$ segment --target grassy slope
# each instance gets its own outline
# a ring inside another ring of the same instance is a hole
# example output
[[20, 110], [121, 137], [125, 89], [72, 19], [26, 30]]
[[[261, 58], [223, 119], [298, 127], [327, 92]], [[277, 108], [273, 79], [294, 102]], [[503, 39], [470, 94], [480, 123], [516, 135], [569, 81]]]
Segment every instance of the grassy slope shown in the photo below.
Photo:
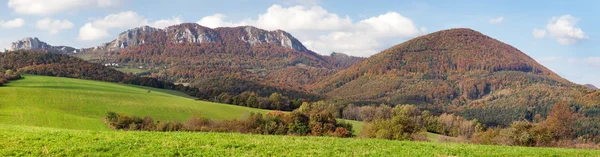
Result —
[[[127, 114], [140, 116], [149, 115], [158, 120], [185, 120], [192, 115], [200, 115], [214, 119], [237, 118], [252, 112], [268, 112], [263, 110], [193, 100], [179, 92], [102, 82], [73, 79], [27, 75], [23, 80], [12, 82], [0, 88], [0, 156], [27, 155], [39, 156], [44, 154], [61, 155], [93, 155], [110, 156], [145, 153], [153, 156], [198, 155], [263, 156], [267, 155], [316, 156], [386, 155], [401, 156], [444, 156], [448, 155], [469, 156], [548, 156], [552, 155], [567, 156], [600, 156], [598, 151], [562, 149], [513, 147], [488, 146], [440, 143], [407, 142], [369, 139], [341, 139], [322, 137], [304, 137], [249, 135], [230, 133], [192, 133], [178, 132], [174, 133], [109, 131], [101, 120], [108, 110]], [[361, 123], [351, 121], [356, 127], [361, 128]], [[148, 88], [153, 92], [148, 93]]]
[[214, 119], [220, 119], [239, 118], [251, 112], [259, 112], [264, 113], [269, 111], [257, 109], [194, 100], [182, 93], [173, 91], [157, 89], [151, 89], [151, 93], [147, 92], [149, 88], [111, 83], [74, 79], [27, 75], [24, 79], [12, 82], [0, 88], [0, 124], [24, 125], [72, 129], [103, 130], [108, 129], [102, 120], [108, 110], [129, 115], [150, 116], [158, 120], [173, 120], [186, 121], [190, 116], [197, 115]]
[[[130, 85], [75, 79], [40, 76], [26, 75], [24, 79], [11, 82], [0, 88], [0, 124], [24, 125], [73, 129], [98, 130], [108, 130], [102, 119], [108, 110], [129, 115], [150, 116], [157, 120], [169, 121], [173, 120], [184, 121], [195, 115], [213, 119], [223, 119], [240, 118], [254, 112], [265, 113], [269, 110], [264, 110], [224, 104], [193, 100], [193, 97], [177, 91]], [[355, 121], [347, 121], [355, 125], [355, 130], [360, 131], [363, 123]]]
[[445, 143], [396, 141], [371, 139], [344, 139], [324, 137], [305, 137], [256, 135], [229, 133], [198, 133], [176, 132], [169, 133], [159, 132], [136, 132], [69, 130], [33, 127], [0, 125], [0, 156], [11, 156], [26, 155], [39, 156], [43, 155], [62, 156], [156, 156], [567, 156], [571, 157], [584, 156], [600, 156], [600, 150], [581, 150], [550, 148], [539, 148], [492, 146]]

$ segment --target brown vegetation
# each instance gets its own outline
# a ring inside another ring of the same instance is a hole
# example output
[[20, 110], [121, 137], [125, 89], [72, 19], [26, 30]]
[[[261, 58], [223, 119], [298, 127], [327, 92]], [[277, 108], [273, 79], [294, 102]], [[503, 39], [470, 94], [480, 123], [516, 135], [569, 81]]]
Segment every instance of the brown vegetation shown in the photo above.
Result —
[[110, 127], [117, 130], [130, 130], [153, 131], [180, 131], [203, 132], [234, 132], [273, 135], [299, 135], [345, 137], [349, 137], [353, 136], [352, 124], [338, 121], [328, 111], [312, 111], [305, 113], [296, 111], [288, 114], [278, 111], [273, 111], [264, 115], [255, 113], [250, 114], [246, 119], [240, 119], [216, 121], [200, 117], [191, 117], [187, 122], [156, 122], [150, 117], [141, 118], [133, 116], [121, 115], [113, 112], [109, 112], [105, 120]]

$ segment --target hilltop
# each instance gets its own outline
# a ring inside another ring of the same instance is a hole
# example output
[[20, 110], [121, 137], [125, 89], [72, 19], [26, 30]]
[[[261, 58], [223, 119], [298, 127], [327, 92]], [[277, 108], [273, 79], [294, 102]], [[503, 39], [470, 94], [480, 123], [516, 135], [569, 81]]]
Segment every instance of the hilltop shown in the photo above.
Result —
[[477, 119], [487, 124], [494, 125], [500, 124], [507, 125], [513, 121], [525, 119], [532, 120], [535, 114], [545, 115], [548, 107], [558, 101], [573, 101], [590, 92], [582, 86], [569, 82], [535, 61], [524, 53], [509, 45], [478, 32], [470, 29], [451, 29], [436, 32], [409, 40], [385, 50], [347, 69], [333, 75], [316, 84], [314, 91], [328, 96], [335, 99], [340, 99], [356, 103], [419, 104], [422, 108], [440, 113], [449, 112], [458, 113], [471, 119]]

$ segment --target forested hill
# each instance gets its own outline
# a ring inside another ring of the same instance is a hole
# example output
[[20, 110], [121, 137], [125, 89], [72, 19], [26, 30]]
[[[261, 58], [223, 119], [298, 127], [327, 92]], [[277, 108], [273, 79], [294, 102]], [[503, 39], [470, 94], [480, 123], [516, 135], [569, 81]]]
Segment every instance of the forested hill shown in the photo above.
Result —
[[108, 67], [95, 63], [90, 63], [78, 58], [62, 54], [48, 53], [44, 51], [26, 51], [20, 50], [6, 53], [0, 53], [0, 69], [10, 70], [21, 73], [39, 75], [40, 75], [75, 78], [91, 80], [96, 80], [110, 82], [123, 83], [151, 87], [175, 90], [181, 91], [191, 96], [202, 95], [197, 88], [192, 88], [163, 81], [153, 78], [132, 76]]
[[445, 112], [455, 112], [472, 119], [477, 119], [488, 124], [502, 124], [507, 125], [516, 120], [528, 119], [532, 120], [536, 114], [546, 115], [548, 110], [549, 106], [559, 101], [569, 101], [584, 106], [598, 105], [597, 102], [582, 102], [578, 99], [592, 91], [560, 77], [528, 56], [517, 49], [509, 45], [470, 29], [449, 29], [422, 36], [394, 46], [351, 67], [327, 78], [316, 84], [315, 92], [327, 95], [332, 98], [345, 100], [349, 102], [368, 104], [376, 103], [397, 104], [419, 104], [423, 108], [440, 113]]
[[146, 26], [132, 29], [122, 33], [113, 41], [91, 48], [78, 49], [77, 53], [69, 54], [94, 63], [112, 65], [116, 68], [137, 69], [141, 71], [137, 76], [146, 76], [162, 80], [181, 83], [198, 88], [205, 93], [199, 98], [212, 99], [221, 94], [227, 94], [238, 95], [244, 92], [253, 92], [262, 97], [267, 97], [273, 93], [278, 92], [293, 98], [300, 98], [315, 99], [314, 95], [308, 94], [307, 85], [311, 84], [363, 60], [363, 58], [348, 56], [336, 52], [330, 56], [322, 56], [308, 49], [299, 41], [290, 34], [281, 30], [269, 31], [250, 26], [216, 28], [212, 29], [193, 23], [184, 23], [161, 29]]

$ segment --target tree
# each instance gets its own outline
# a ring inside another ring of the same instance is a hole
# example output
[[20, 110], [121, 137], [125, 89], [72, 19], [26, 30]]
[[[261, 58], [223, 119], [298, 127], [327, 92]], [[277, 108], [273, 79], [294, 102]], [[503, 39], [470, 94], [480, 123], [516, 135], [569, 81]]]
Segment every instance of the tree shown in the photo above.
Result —
[[557, 102], [552, 108], [545, 122], [544, 121], [545, 126], [547, 126], [549, 130], [553, 130], [555, 138], [560, 139], [566, 139], [570, 138], [573, 134], [573, 127], [576, 116], [576, 114], [570, 106], [570, 104], [566, 102]]
[[374, 120], [376, 111], [376, 108], [373, 106], [364, 106], [360, 108], [359, 114], [360, 112], [360, 118], [364, 121], [370, 122], [370, 121]]
[[272, 93], [269, 97], [269, 99], [275, 108], [275, 109], [280, 110], [281, 110], [281, 107], [283, 99], [283, 95], [279, 93]]
[[289, 114], [291, 122], [291, 123], [288, 124], [289, 133], [295, 135], [305, 135], [309, 133], [310, 132], [309, 123], [309, 117], [302, 113], [298, 112], [293, 112]]
[[251, 107], [255, 108], [259, 106], [258, 104], [258, 102], [259, 104], [258, 99], [254, 93], [252, 93], [248, 98], [246, 101], [246, 105], [249, 107]]

